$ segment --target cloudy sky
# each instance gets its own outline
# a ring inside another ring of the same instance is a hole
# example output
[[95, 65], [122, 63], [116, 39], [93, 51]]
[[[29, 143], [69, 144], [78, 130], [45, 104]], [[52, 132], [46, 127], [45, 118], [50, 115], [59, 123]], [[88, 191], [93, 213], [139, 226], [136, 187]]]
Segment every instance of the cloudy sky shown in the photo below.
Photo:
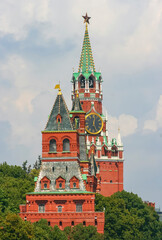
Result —
[[111, 137], [116, 135], [117, 128], [120, 126], [122, 138], [125, 148], [124, 186], [126, 190], [136, 193], [144, 200], [156, 202], [156, 207], [162, 206], [162, 82], [162, 0], [152, 0], [76, 0], [2, 0], [0, 4], [0, 92], [1, 99], [0, 104], [0, 125], [1, 135], [0, 140], [1, 162], [7, 161], [7, 163], [21, 165], [26, 159], [32, 165], [41, 153], [41, 132], [44, 128], [53, 103], [57, 93], [53, 88], [60, 80], [63, 93], [69, 107], [71, 106], [70, 97], [71, 85], [70, 81], [73, 69], [77, 70], [79, 62], [85, 27], [81, 16], [87, 12], [91, 17], [89, 32], [95, 65], [97, 71], [101, 70], [103, 78], [104, 100], [103, 104], [109, 115], [108, 128]]

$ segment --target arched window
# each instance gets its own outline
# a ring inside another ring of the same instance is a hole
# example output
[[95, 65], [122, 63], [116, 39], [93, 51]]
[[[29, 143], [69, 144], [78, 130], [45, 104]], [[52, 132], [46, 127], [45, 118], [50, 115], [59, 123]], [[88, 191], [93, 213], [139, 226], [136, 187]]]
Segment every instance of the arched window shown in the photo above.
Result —
[[62, 212], [62, 206], [58, 206], [58, 212]]
[[50, 142], [50, 144], [49, 151], [54, 152], [56, 151], [56, 140], [55, 139], [51, 139]]
[[60, 221], [59, 224], [59, 226], [62, 226], [62, 221]]
[[64, 139], [63, 142], [63, 151], [70, 151], [70, 143], [69, 139]]
[[44, 187], [44, 189], [47, 189], [47, 184], [45, 182]]
[[71, 225], [74, 226], [74, 221], [73, 222], [72, 220]]
[[80, 84], [80, 88], [85, 88], [85, 80], [84, 76], [82, 76], [79, 78]]
[[76, 188], [76, 183], [74, 181], [73, 186], [73, 188]]
[[62, 188], [62, 183], [59, 183], [59, 188]]
[[68, 171], [68, 167], [66, 165], [66, 173]]
[[52, 169], [53, 173], [55, 169], [54, 168], [53, 166]]
[[89, 88], [94, 88], [94, 78], [95, 77], [91, 76], [89, 78]]

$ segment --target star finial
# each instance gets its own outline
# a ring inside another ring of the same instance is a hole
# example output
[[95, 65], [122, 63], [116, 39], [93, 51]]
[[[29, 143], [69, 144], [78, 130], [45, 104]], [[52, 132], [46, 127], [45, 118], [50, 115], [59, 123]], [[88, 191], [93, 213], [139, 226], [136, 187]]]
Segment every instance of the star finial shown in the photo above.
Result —
[[84, 18], [84, 23], [88, 23], [89, 25], [89, 19], [92, 17], [88, 17], [87, 12], [85, 16], [81, 16]]

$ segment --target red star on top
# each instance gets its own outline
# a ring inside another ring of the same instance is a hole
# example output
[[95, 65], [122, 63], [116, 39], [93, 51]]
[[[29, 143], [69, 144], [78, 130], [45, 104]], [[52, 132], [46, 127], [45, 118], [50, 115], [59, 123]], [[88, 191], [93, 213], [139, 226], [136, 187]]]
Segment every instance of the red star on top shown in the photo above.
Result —
[[89, 24], [89, 19], [92, 17], [88, 17], [87, 12], [85, 16], [81, 16], [84, 18], [84, 24], [85, 22]]

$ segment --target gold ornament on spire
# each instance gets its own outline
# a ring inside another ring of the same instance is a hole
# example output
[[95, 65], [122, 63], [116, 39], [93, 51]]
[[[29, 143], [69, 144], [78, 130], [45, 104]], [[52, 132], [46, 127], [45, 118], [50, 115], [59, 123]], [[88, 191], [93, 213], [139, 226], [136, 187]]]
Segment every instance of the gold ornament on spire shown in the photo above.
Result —
[[56, 84], [54, 89], [58, 89], [59, 90], [58, 95], [62, 95], [60, 86], [60, 82], [59, 84]]

